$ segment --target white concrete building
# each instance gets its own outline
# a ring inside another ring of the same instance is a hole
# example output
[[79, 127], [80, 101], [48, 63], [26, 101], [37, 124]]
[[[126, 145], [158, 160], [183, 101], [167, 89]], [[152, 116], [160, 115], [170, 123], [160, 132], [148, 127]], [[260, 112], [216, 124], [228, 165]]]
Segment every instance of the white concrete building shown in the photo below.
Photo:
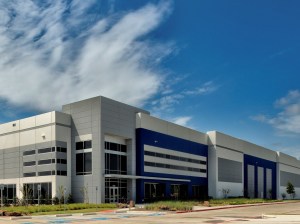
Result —
[[79, 202], [85, 200], [93, 203], [108, 202], [121, 202], [132, 200], [139, 202], [151, 201], [168, 198], [172, 199], [185, 198], [208, 198], [237, 197], [280, 198], [289, 180], [296, 188], [296, 197], [300, 197], [300, 162], [296, 158], [258, 146], [252, 143], [223, 134], [215, 131], [204, 133], [174, 124], [151, 116], [149, 112], [103, 97], [96, 97], [62, 106], [62, 112], [51, 112], [7, 123], [0, 125], [0, 184], [4, 185], [3, 195], [10, 203], [16, 198], [30, 198], [36, 202], [39, 188], [41, 197], [50, 199], [56, 196], [60, 197], [65, 188], [66, 195], [71, 194], [74, 200]]

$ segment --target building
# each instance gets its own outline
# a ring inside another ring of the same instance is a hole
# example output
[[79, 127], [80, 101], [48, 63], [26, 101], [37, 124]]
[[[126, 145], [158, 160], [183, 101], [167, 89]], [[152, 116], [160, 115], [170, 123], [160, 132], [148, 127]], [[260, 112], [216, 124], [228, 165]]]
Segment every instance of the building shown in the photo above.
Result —
[[75, 201], [89, 201], [90, 203], [135, 201], [144, 202], [162, 199], [206, 198], [209, 196], [214, 198], [247, 196], [253, 198], [281, 198], [281, 193], [285, 193], [285, 188], [288, 181], [292, 182], [296, 191], [296, 197], [300, 197], [300, 161], [293, 157], [258, 146], [252, 143], [223, 134], [215, 131], [204, 133], [171, 123], [151, 116], [149, 112], [103, 97], [96, 97], [89, 99], [72, 103], [62, 106], [62, 112], [55, 111], [7, 123], [0, 125], [0, 183], [3, 188], [3, 195], [10, 203], [15, 197], [36, 200], [40, 198], [47, 199], [71, 194]]

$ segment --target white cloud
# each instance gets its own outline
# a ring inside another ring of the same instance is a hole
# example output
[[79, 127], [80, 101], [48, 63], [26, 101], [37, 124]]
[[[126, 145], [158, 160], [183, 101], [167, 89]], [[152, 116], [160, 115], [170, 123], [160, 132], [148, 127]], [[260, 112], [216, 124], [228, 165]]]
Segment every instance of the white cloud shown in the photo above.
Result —
[[193, 90], [191, 90], [185, 91], [185, 94], [188, 95], [204, 95], [212, 93], [216, 91], [219, 87], [220, 86], [215, 85], [214, 82], [210, 81], [203, 84], [203, 85]]
[[172, 122], [179, 125], [183, 126], [187, 126], [190, 121], [192, 118], [191, 116], [184, 116], [180, 117], [177, 117], [172, 119]]
[[174, 86], [172, 85], [178, 85], [185, 77], [181, 77], [183, 78], [175, 78], [171, 84], [164, 86], [160, 89], [161, 94], [160, 98], [157, 99], [152, 101], [152, 111], [154, 115], [161, 117], [165, 117], [164, 114], [166, 113], [170, 113], [174, 111], [174, 107], [182, 102], [185, 98], [189, 97], [207, 95], [212, 93], [218, 90], [219, 86], [217, 85], [212, 81], [207, 82], [203, 84], [199, 87], [192, 89], [192, 90], [174, 91]]
[[252, 117], [253, 120], [255, 120], [270, 124], [272, 126], [277, 130], [278, 130], [280, 134], [300, 134], [300, 94], [299, 90], [291, 90], [286, 96], [279, 99], [275, 102], [275, 106], [281, 111], [275, 115], [277, 116], [272, 116], [260, 115]]
[[[37, 1], [13, 1], [1, 1], [0, 9], [0, 98], [13, 105], [20, 106], [41, 110], [49, 110], [68, 102], [95, 96], [102, 95], [131, 104], [140, 106], [158, 91], [165, 78], [159, 70], [157, 64], [162, 58], [172, 53], [173, 45], [169, 43], [155, 43], [144, 39], [146, 35], [157, 27], [170, 12], [170, 5], [168, 1], [157, 5], [149, 4], [138, 10], [129, 12], [118, 16], [113, 15], [99, 20], [91, 19], [87, 13], [96, 1], [72, 1], [70, 5], [64, 1], [49, 1], [46, 7]], [[160, 60], [156, 60], [159, 56]]]

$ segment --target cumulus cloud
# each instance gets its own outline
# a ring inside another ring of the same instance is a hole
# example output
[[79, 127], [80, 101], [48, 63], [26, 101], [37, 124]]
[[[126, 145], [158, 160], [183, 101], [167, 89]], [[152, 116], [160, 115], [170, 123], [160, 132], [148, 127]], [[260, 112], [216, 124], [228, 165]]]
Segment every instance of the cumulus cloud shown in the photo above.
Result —
[[[158, 64], [163, 58], [172, 53], [173, 43], [156, 43], [147, 40], [146, 35], [155, 29], [169, 15], [171, 6], [168, 0], [156, 5], [148, 4], [137, 10], [125, 13], [99, 17], [97, 12], [91, 13], [98, 1], [87, 1], [75, 0], [70, 2], [66, 1], [43, 1], [31, 0], [23, 1], [14, 0], [0, 2], [0, 99], [12, 105], [23, 106], [38, 110], [48, 110], [55, 109], [62, 104], [99, 95], [103, 95], [118, 100], [134, 105], [140, 106], [158, 91], [165, 78], [159, 70]], [[111, 4], [110, 13], [114, 10]]]
[[275, 101], [275, 107], [280, 110], [279, 111], [275, 116], [268, 116], [263, 114], [252, 117], [252, 119], [258, 121], [266, 123], [272, 126], [282, 134], [300, 134], [300, 94], [299, 90], [291, 90], [287, 95]]

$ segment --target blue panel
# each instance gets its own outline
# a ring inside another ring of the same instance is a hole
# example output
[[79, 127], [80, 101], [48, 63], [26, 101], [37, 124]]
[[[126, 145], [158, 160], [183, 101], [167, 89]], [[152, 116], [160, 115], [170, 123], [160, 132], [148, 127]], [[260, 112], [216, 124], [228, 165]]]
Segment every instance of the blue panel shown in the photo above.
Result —
[[276, 183], [276, 177], [277, 177], [276, 173], [277, 171], [276, 166], [277, 166], [276, 162], [271, 161], [252, 156], [244, 154], [244, 189], [246, 190], [248, 186], [248, 175], [247, 170], [248, 172], [247, 166], [252, 164], [255, 168], [255, 197], [258, 197], [258, 180], [257, 176], [258, 176], [257, 168], [259, 167], [263, 167], [264, 169], [264, 196], [267, 197], [268, 191], [268, 189], [266, 189], [266, 169], [271, 169], [272, 171], [272, 198], [276, 200], [276, 194], [277, 190]]
[[208, 182], [207, 178], [188, 176], [177, 175], [160, 173], [154, 173], [144, 172], [144, 145], [146, 145], [163, 148], [196, 155], [203, 156], [207, 158], [208, 154], [208, 146], [194, 142], [168, 135], [156, 132], [141, 128], [136, 129], [136, 172], [138, 176], [144, 176], [165, 178], [184, 179], [190, 180], [190, 182], [162, 181], [152, 180], [154, 181], [146, 180], [137, 180], [137, 198], [142, 200], [144, 196], [144, 183], [147, 182], [166, 183], [166, 195], [170, 195], [170, 184], [188, 184], [188, 193], [190, 197], [192, 194], [192, 185], [202, 185], [207, 186]]

